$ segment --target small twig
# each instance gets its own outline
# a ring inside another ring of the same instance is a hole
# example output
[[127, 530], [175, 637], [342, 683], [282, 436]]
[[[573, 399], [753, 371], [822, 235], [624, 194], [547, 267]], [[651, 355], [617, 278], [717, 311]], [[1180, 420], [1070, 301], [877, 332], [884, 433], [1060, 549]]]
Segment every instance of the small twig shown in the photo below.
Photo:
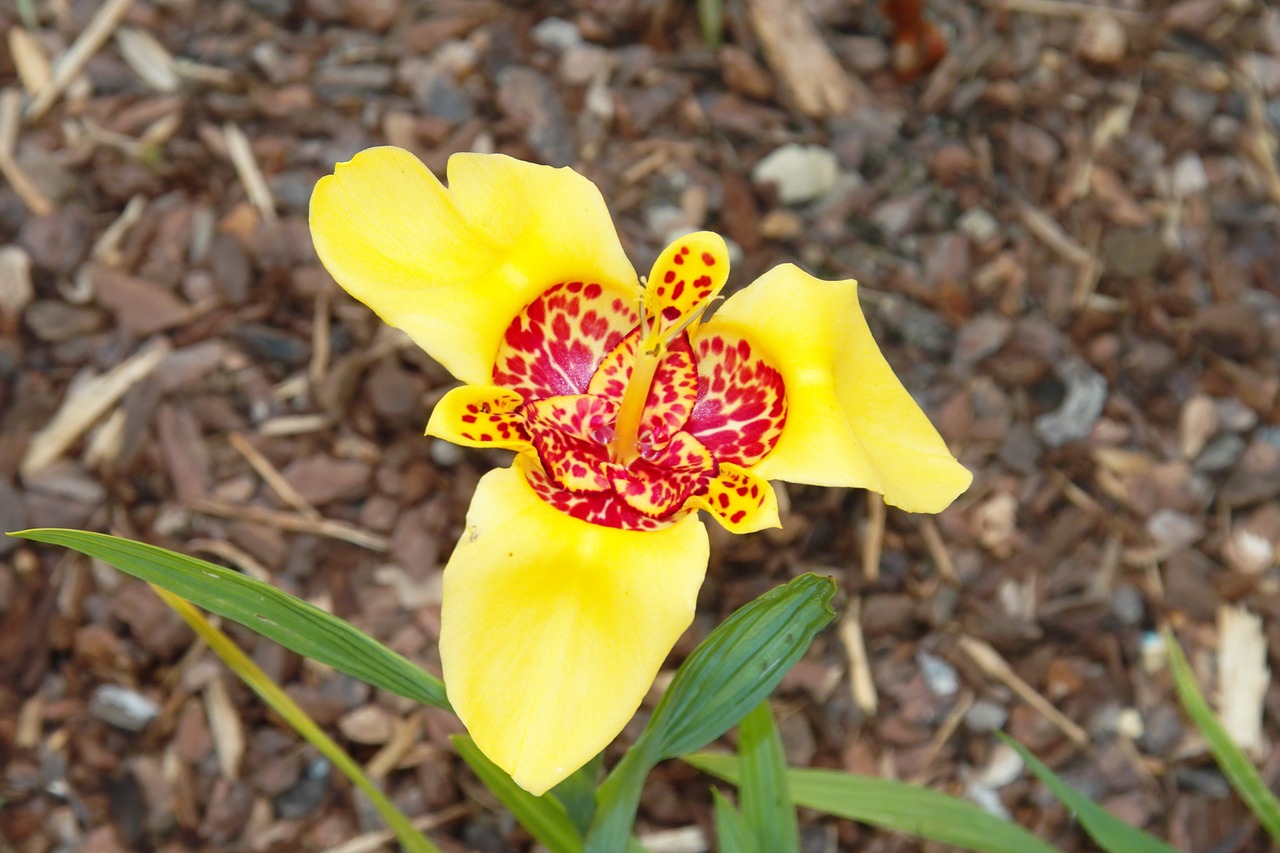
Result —
[[[344, 843], [331, 848], [329, 853], [373, 853], [386, 845], [395, 841], [396, 835], [390, 830], [381, 830], [358, 836]], [[469, 815], [476, 811], [478, 807], [473, 804], [464, 802], [448, 807], [430, 815], [426, 815], [412, 820], [410, 825], [421, 831], [429, 831], [453, 822]]]
[[260, 169], [253, 155], [249, 140], [241, 129], [233, 123], [229, 122], [223, 126], [223, 133], [229, 156], [250, 202], [259, 212], [265, 222], [274, 224], [277, 220], [274, 202]]
[[926, 546], [929, 551], [939, 575], [947, 583], [958, 586], [960, 579], [935, 521], [931, 518], [925, 517], [921, 523], [921, 530]]
[[92, 257], [114, 267], [121, 262], [119, 246], [129, 231], [141, 218], [147, 203], [146, 197], [140, 194], [132, 197], [122, 212], [102, 233], [93, 247]]
[[231, 433], [227, 438], [232, 447], [244, 457], [269, 487], [303, 516], [313, 522], [322, 522], [322, 516], [252, 444], [241, 433]]
[[210, 554], [219, 558], [240, 569], [244, 574], [265, 582], [271, 582], [271, 572], [254, 557], [242, 549], [227, 541], [202, 538], [198, 538], [188, 541], [187, 546], [190, 550]]
[[258, 507], [247, 507], [211, 499], [199, 499], [190, 504], [191, 510], [221, 517], [240, 518], [258, 522], [286, 531], [308, 533], [343, 541], [378, 552], [386, 552], [389, 546], [387, 539], [343, 522], [330, 519], [312, 520], [295, 514]]
[[867, 655], [860, 620], [861, 598], [851, 601], [839, 625], [838, 632], [846, 651], [849, 664], [852, 696], [856, 706], [867, 715], [874, 714], [878, 705], [878, 698]]
[[395, 720], [393, 736], [370, 760], [364, 768], [366, 775], [373, 780], [380, 780], [390, 773], [417, 742], [423, 725], [423, 720], [420, 714], [414, 714], [408, 718]]
[[958, 699], [945, 719], [928, 744], [925, 753], [920, 769], [910, 781], [911, 784], [921, 785], [925, 783], [928, 777], [927, 770], [942, 749], [958, 728], [974, 702], [974, 695], [970, 690], [965, 690]]
[[94, 55], [110, 37], [132, 5], [133, 0], [107, 0], [67, 52], [56, 62], [50, 82], [28, 106], [25, 117], [28, 122], [37, 120], [48, 110]]
[[1079, 746], [1087, 747], [1090, 741], [1087, 732], [1060, 712], [1057, 708], [1017, 675], [999, 653], [987, 642], [962, 634], [958, 642], [962, 649], [987, 676], [1003, 683]]
[[1139, 12], [1112, 7], [1103, 8], [1095, 5], [1064, 0], [983, 0], [984, 4], [991, 7], [1008, 11], [1051, 17], [1084, 17], [1096, 13], [1101, 9], [1112, 15], [1118, 20], [1126, 24], [1138, 26], [1147, 23], [1147, 16]]
[[33, 215], [43, 216], [53, 212], [55, 205], [36, 185], [17, 163], [15, 156], [18, 128], [20, 121], [21, 94], [15, 88], [7, 88], [0, 95], [0, 172], [19, 195]]
[[887, 511], [883, 498], [879, 493], [868, 491], [866, 495], [868, 518], [862, 553], [862, 567], [863, 577], [866, 581], [874, 583], [879, 578], [879, 570], [882, 553]]

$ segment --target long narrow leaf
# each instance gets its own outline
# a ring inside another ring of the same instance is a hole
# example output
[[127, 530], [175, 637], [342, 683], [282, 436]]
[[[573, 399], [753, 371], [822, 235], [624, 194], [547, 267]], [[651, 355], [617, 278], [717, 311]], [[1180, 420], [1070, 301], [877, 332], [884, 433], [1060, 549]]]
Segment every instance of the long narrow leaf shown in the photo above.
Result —
[[346, 622], [272, 586], [223, 567], [154, 546], [104, 534], [64, 529], [34, 529], [10, 534], [25, 539], [63, 546], [103, 561], [128, 574], [165, 589], [202, 608], [239, 623], [296, 652], [378, 687], [427, 705], [449, 709], [443, 682]]
[[1019, 753], [1029, 769], [1073, 812], [1088, 835], [1102, 848], [1109, 853], [1177, 853], [1176, 850], [1153, 836], [1130, 825], [1108, 812], [1068, 785], [1023, 746], [1002, 733], [1001, 738]]
[[459, 754], [482, 782], [503, 804], [530, 834], [554, 853], [581, 853], [583, 848], [582, 839], [563, 806], [550, 795], [534, 796], [517, 785], [508, 774], [495, 765], [482, 753], [469, 736], [459, 734], [451, 739]]
[[743, 718], [739, 725], [739, 757], [741, 761], [742, 777], [739, 793], [743, 814], [759, 847], [772, 853], [799, 853], [800, 842], [796, 811], [789, 798], [783, 747], [768, 701], [765, 700]]
[[713, 815], [717, 840], [717, 849], [722, 853], [757, 853], [758, 849], [746, 820], [734, 804], [717, 789], [712, 788]]
[[1194, 675], [1179, 644], [1167, 629], [1164, 634], [1170, 669], [1178, 695], [1185, 710], [1205, 738], [1219, 766], [1241, 798], [1275, 842], [1280, 843], [1280, 803], [1264, 782], [1245, 753], [1230, 737], [1208, 704], [1196, 683]]
[[[792, 803], [837, 816], [982, 853], [1059, 853], [1053, 847], [1021, 827], [988, 814], [969, 802], [938, 792], [895, 781], [854, 775], [838, 771], [792, 768], [786, 774]], [[682, 757], [684, 761], [703, 771], [734, 784], [741, 780], [741, 765], [737, 756], [705, 752]]]
[[202, 638], [212, 651], [288, 724], [345, 774], [350, 781], [365, 794], [395, 834], [403, 848], [410, 853], [439, 853], [438, 848], [417, 830], [406, 816], [366, 777], [357, 763], [335, 742], [223, 632], [211, 624], [191, 603], [153, 584], [152, 589]]

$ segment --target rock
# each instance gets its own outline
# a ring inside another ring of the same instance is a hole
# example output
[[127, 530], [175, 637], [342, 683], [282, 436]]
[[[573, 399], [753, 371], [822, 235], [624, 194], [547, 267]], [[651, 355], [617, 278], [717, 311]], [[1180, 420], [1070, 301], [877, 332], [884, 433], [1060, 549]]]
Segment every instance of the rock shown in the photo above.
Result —
[[1195, 459], [1194, 466], [1196, 470], [1206, 473], [1214, 473], [1228, 470], [1235, 466], [1245, 450], [1246, 444], [1243, 438], [1235, 434], [1223, 434], [1210, 441], [1207, 445]]
[[273, 799], [273, 803], [277, 816], [282, 819], [294, 819], [301, 818], [315, 811], [323, 802], [329, 791], [331, 766], [328, 761], [322, 758], [317, 758], [306, 766], [301, 780], [291, 788]]
[[1160, 509], [1147, 519], [1146, 529], [1155, 544], [1160, 559], [1188, 547], [1203, 538], [1205, 531], [1204, 523], [1198, 518], [1170, 509]]
[[758, 185], [773, 185], [781, 202], [788, 205], [802, 203], [823, 197], [836, 186], [840, 177], [840, 168], [833, 150], [817, 145], [788, 144], [777, 148], [757, 163], [752, 172], [752, 180]]
[[941, 698], [949, 697], [955, 694], [959, 688], [959, 679], [956, 669], [948, 662], [939, 656], [923, 651], [918, 651], [916, 655], [916, 661], [920, 668], [921, 673], [932, 694]]
[[1006, 708], [987, 699], [979, 699], [974, 702], [965, 715], [964, 722], [966, 728], [976, 733], [983, 733], [997, 730], [1003, 727], [1009, 716]]
[[530, 30], [530, 35], [535, 43], [542, 47], [558, 53], [562, 53], [576, 46], [582, 42], [582, 37], [576, 25], [569, 21], [551, 16], [540, 21]]
[[979, 247], [986, 246], [993, 243], [1000, 235], [999, 225], [995, 217], [983, 208], [976, 207], [968, 210], [958, 219], [956, 224], [960, 231]]
[[0, 251], [0, 314], [18, 315], [32, 300], [35, 293], [31, 277], [31, 258], [28, 252], [20, 246], [4, 246]]
[[1080, 359], [1072, 357], [1056, 365], [1056, 371], [1067, 387], [1066, 396], [1059, 408], [1036, 418], [1035, 427], [1038, 436], [1048, 445], [1055, 448], [1083, 438], [1088, 434], [1100, 417], [1107, 397], [1107, 383], [1105, 379]]
[[1086, 61], [1102, 65], [1114, 65], [1124, 58], [1127, 44], [1127, 34], [1123, 25], [1115, 15], [1104, 9], [1097, 9], [1085, 15], [1077, 32], [1076, 45], [1077, 54]]
[[160, 706], [148, 697], [134, 690], [111, 684], [103, 684], [94, 690], [88, 708], [89, 714], [94, 718], [130, 732], [139, 733], [160, 713]]
[[559, 66], [559, 75], [564, 82], [573, 86], [587, 85], [603, 73], [609, 67], [610, 59], [609, 52], [600, 46], [592, 44], [579, 44], [568, 49], [562, 54]]
[[1208, 186], [1208, 179], [1202, 160], [1196, 152], [1189, 152], [1180, 157], [1173, 167], [1171, 179], [1172, 189], [1175, 196], [1182, 198], [1206, 190]]

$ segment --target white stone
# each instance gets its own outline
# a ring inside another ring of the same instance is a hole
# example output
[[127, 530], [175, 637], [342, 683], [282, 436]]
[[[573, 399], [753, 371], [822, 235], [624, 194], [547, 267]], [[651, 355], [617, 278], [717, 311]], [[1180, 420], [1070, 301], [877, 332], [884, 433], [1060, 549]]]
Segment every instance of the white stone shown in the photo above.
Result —
[[759, 185], [772, 184], [776, 187], [779, 199], [783, 204], [797, 204], [820, 198], [832, 190], [838, 183], [840, 176], [840, 168], [835, 154], [830, 149], [816, 145], [789, 144], [776, 149], [757, 163], [752, 174], [753, 181]]
[[579, 30], [572, 22], [559, 18], [551, 17], [541, 21], [531, 29], [531, 35], [534, 41], [542, 47], [557, 52], [562, 52], [579, 44], [582, 40]]

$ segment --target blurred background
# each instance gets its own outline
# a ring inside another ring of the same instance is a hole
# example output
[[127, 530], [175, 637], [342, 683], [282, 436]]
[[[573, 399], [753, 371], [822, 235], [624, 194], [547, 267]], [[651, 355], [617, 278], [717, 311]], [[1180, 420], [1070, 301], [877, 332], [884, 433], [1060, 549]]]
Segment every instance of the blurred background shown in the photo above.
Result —
[[[642, 272], [673, 235], [707, 227], [732, 240], [732, 291], [779, 262], [796, 262], [819, 277], [860, 279], [864, 308], [889, 360], [976, 479], [971, 490], [937, 519], [905, 515], [860, 492], [787, 487], [782, 530], [735, 539], [717, 530], [697, 619], [669, 661], [670, 669], [733, 608], [804, 570], [839, 579], [838, 620], [783, 683], [775, 702], [789, 761], [917, 782], [968, 797], [1070, 851], [1091, 849], [1068, 815], [990, 733], [1003, 728], [1105, 808], [1189, 851], [1261, 851], [1269, 849], [1177, 707], [1154, 628], [1172, 622], [1228, 724], [1275, 784], [1278, 691], [1255, 662], [1280, 650], [1276, 549], [1280, 542], [1280, 9], [1262, 0], [1088, 3], [1071, 0], [886, 0], [528, 0], [518, 3], [387, 0], [20, 0], [0, 6], [0, 365], [0, 529], [71, 525], [131, 536], [228, 564], [328, 608], [436, 672], [440, 577], [478, 476], [504, 459], [424, 439], [421, 429], [451, 377], [335, 287], [311, 249], [305, 213], [314, 181], [363, 147], [390, 142], [414, 151], [439, 173], [452, 151], [495, 151], [580, 170], [601, 186], [629, 255]], [[18, 852], [378, 850], [382, 826], [341, 777], [259, 704], [140, 582], [64, 552], [0, 538], [0, 849]], [[430, 815], [443, 850], [524, 851], [534, 845], [450, 751], [453, 718], [368, 689], [230, 625], [253, 658], [356, 755], [410, 816]], [[653, 852], [710, 850], [710, 778], [670, 761], [650, 777], [638, 828]], [[803, 812], [806, 851], [920, 851], [940, 848]]]

